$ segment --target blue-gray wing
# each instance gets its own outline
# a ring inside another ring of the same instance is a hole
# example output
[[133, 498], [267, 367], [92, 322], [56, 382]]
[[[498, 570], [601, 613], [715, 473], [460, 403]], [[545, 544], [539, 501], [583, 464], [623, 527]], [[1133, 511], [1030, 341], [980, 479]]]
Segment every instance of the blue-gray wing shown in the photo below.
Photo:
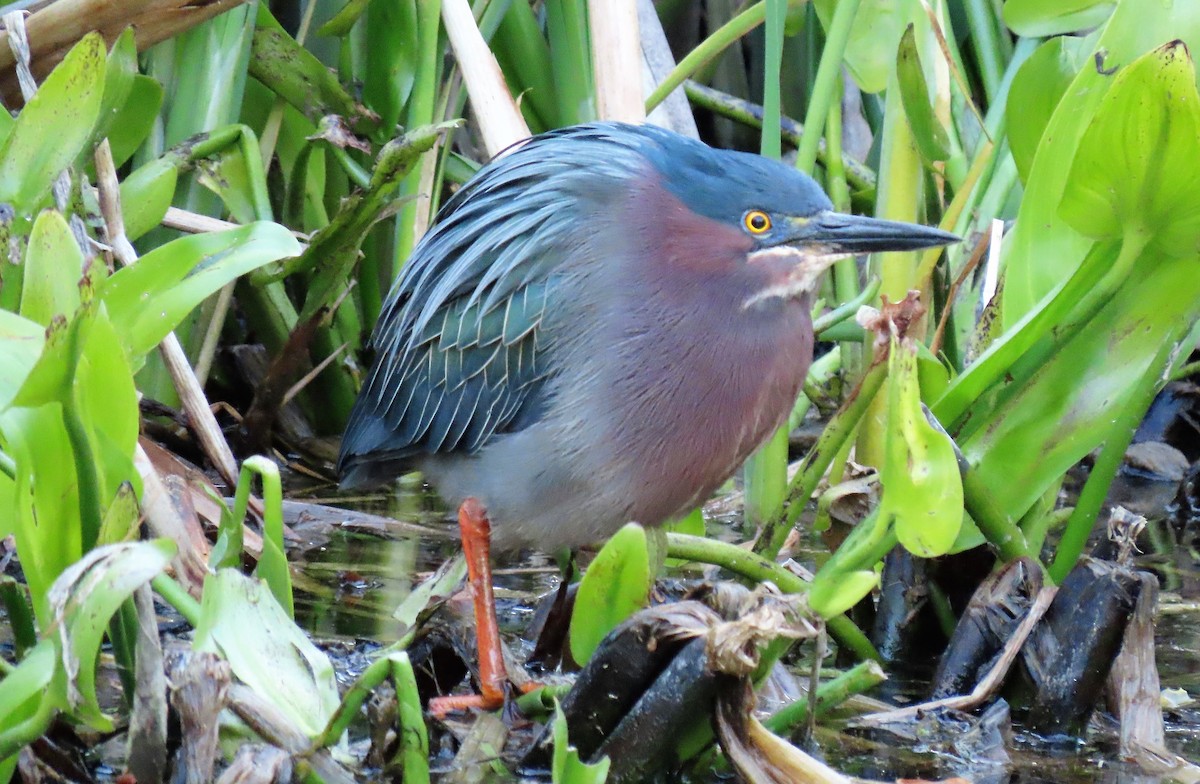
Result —
[[377, 355], [343, 437], [339, 468], [343, 486], [369, 484], [398, 475], [420, 454], [476, 451], [495, 435], [517, 431], [536, 419], [552, 369], [546, 359], [553, 340], [541, 327], [562, 277], [557, 275], [578, 241], [581, 189], [594, 189], [598, 181], [615, 182], [637, 164], [628, 145], [614, 145], [605, 135], [612, 126], [598, 125], [543, 136], [485, 168], [445, 205], [435, 226], [414, 252], [387, 300], [372, 340]]

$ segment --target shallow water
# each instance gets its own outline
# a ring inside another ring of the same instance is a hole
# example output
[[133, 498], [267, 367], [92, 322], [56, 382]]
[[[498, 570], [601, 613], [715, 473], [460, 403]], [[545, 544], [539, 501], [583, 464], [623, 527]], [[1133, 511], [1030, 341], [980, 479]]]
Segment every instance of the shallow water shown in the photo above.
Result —
[[[391, 613], [412, 587], [456, 550], [455, 528], [430, 492], [416, 490], [395, 497], [348, 504], [359, 510], [424, 523], [444, 531], [445, 536], [372, 535], [340, 532], [305, 553], [299, 565], [297, 620], [318, 637], [391, 643], [397, 635]], [[883, 781], [919, 777], [937, 779], [959, 776], [978, 783], [1092, 782], [1149, 784], [1163, 780], [1117, 760], [1115, 728], [1096, 718], [1086, 742], [1052, 745], [1036, 738], [1015, 737], [1008, 745], [1010, 762], [992, 765], [938, 748], [922, 749], [906, 743], [873, 742], [830, 730], [819, 736], [817, 750], [832, 766], [849, 774]], [[1200, 566], [1187, 551], [1150, 552], [1138, 556], [1139, 566], [1159, 575], [1163, 590], [1157, 627], [1158, 663], [1163, 688], [1180, 688], [1200, 698]], [[559, 575], [551, 559], [532, 551], [497, 563], [496, 585], [502, 630], [515, 638], [524, 631], [538, 598], [557, 587]], [[1200, 760], [1200, 703], [1166, 713], [1168, 748], [1190, 760]], [[1174, 487], [1128, 479], [1115, 486], [1113, 497], [1149, 516], [1161, 517]], [[709, 519], [709, 534], [735, 541], [742, 538], [736, 527], [737, 515]], [[825, 554], [815, 538], [804, 544], [798, 560], [813, 562]]]

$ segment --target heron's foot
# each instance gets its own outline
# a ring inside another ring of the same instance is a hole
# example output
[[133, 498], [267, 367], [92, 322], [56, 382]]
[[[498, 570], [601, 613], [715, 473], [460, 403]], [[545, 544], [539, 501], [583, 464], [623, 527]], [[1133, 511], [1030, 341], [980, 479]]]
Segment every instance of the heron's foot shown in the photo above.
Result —
[[475, 708], [493, 710], [503, 706], [507, 678], [497, 621], [490, 563], [490, 523], [484, 506], [478, 499], [471, 497], [463, 500], [458, 513], [461, 539], [468, 570], [468, 580], [474, 608], [478, 653], [480, 693], [475, 695], [455, 695], [430, 699], [429, 710], [433, 715], [440, 718], [450, 712]]

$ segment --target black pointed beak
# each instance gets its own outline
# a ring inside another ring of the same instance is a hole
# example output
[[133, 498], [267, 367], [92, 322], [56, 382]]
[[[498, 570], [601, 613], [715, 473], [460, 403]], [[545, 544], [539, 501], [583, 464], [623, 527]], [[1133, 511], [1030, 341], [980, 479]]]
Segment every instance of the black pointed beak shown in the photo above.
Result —
[[846, 253], [857, 254], [884, 251], [902, 251], [915, 250], [951, 244], [961, 241], [958, 236], [932, 227], [827, 211], [823, 211], [807, 218], [794, 219], [794, 228], [788, 244], [818, 245], [827, 248], [829, 253]]

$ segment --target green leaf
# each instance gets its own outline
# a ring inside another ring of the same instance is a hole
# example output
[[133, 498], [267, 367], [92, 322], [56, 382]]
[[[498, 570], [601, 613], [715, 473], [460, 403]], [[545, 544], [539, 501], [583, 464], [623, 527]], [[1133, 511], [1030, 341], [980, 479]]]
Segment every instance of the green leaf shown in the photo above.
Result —
[[1087, 39], [1063, 36], [1055, 38], [1042, 44], [1019, 69], [1014, 77], [1005, 107], [1009, 145], [1021, 179], [1027, 181], [1038, 146], [1056, 108], [1090, 53], [1093, 44]]
[[317, 30], [317, 34], [321, 36], [340, 37], [349, 32], [367, 7], [369, 0], [349, 0], [326, 22]]
[[288, 617], [264, 584], [233, 569], [222, 569], [205, 579], [200, 620], [195, 631], [193, 649], [221, 654], [228, 661], [236, 677], [283, 712], [311, 738], [321, 733], [338, 707], [339, 699], [333, 668], [329, 660]]
[[1152, 241], [1156, 247], [1172, 255], [1193, 255], [1200, 251], [1200, 191], [1195, 186], [1195, 164], [1200, 158], [1200, 96], [1197, 92], [1194, 67], [1185, 45], [1178, 40], [1144, 56], [1120, 71], [1080, 141], [1060, 207], [1060, 214], [1075, 230], [1095, 239], [1119, 238], [1135, 233]]
[[97, 142], [106, 136], [116, 126], [120, 109], [128, 102], [137, 69], [137, 51], [132, 27], [127, 27], [114, 43], [108, 54], [104, 74], [104, 85], [100, 110], [94, 131], [93, 140]]
[[926, 162], [945, 161], [949, 156], [949, 138], [946, 130], [935, 115], [930, 98], [928, 86], [915, 40], [914, 25], [909, 24], [901, 38], [897, 56], [896, 67], [901, 99], [909, 125], [921, 156]]
[[607, 542], [588, 568], [580, 583], [570, 624], [570, 646], [572, 655], [576, 662], [584, 664], [610, 631], [646, 604], [653, 581], [645, 530], [637, 523], [628, 523]]
[[111, 732], [112, 720], [101, 712], [95, 692], [96, 658], [110, 619], [121, 605], [139, 587], [164, 570], [177, 550], [174, 543], [166, 538], [151, 541], [116, 544], [96, 548], [65, 570], [51, 588], [48, 599], [55, 622], [62, 666], [67, 674], [65, 701], [73, 715], [95, 729]]
[[1003, 11], [1004, 21], [1013, 31], [1022, 36], [1034, 38], [1051, 36], [1091, 29], [1102, 24], [1111, 16], [1116, 5], [1116, 0], [1006, 0]]
[[178, 161], [168, 157], [162, 157], [144, 164], [123, 180], [120, 185], [120, 193], [126, 232], [129, 240], [135, 240], [161, 223], [174, 197], [178, 176]]
[[115, 166], [120, 166], [129, 160], [153, 129], [163, 103], [164, 91], [159, 82], [150, 77], [135, 73], [127, 100], [116, 111], [115, 118], [107, 134], [109, 139]]
[[[57, 706], [48, 690], [55, 676], [57, 664], [54, 644], [49, 640], [44, 640], [27, 654], [17, 667], [0, 682], [0, 760], [13, 758], [21, 748], [42, 735], [49, 726]], [[7, 781], [3, 776], [4, 768], [0, 764], [0, 781]]]
[[611, 760], [606, 756], [594, 763], [588, 764], [581, 761], [577, 749], [569, 744], [567, 720], [556, 700], [552, 727], [553, 743], [552, 766], [552, 783], [557, 784], [602, 784], [606, 782]]
[[73, 47], [60, 64], [53, 70], [21, 112], [12, 131], [0, 149], [0, 202], [12, 203], [19, 213], [34, 210], [49, 192], [54, 180], [79, 156], [90, 137], [99, 114], [104, 87], [105, 53], [103, 38], [97, 33], [90, 33]]
[[[907, 23], [914, 21], [908, 18], [910, 4], [893, 0], [861, 0], [856, 14], [845, 54], [845, 64], [854, 80], [864, 92], [877, 93], [884, 90], [895, 65], [894, 53]], [[814, 0], [813, 5], [824, 28], [828, 30], [838, 0]]]
[[1092, 62], [1080, 69], [1047, 125], [1029, 173], [1016, 225], [1007, 237], [1003, 251], [1004, 283], [1002, 322], [1005, 328], [1013, 325], [1077, 268], [1095, 241], [1078, 233], [1060, 216], [1059, 209], [1080, 139], [1120, 69], [1168, 40], [1180, 39], [1193, 48], [1200, 46], [1200, 3], [1183, 2], [1165, 3], [1121, 0], [1088, 55]]
[[885, 461], [880, 474], [883, 493], [880, 505], [880, 515], [892, 518], [897, 537], [903, 546], [917, 556], [928, 558], [945, 554], [955, 542], [962, 520], [963, 492], [959, 469], [952, 442], [945, 433], [928, 422], [921, 404], [917, 372], [917, 351], [912, 342], [893, 340], [889, 357], [887, 426], [885, 438]]
[[235, 229], [177, 239], [150, 252], [135, 265], [118, 271], [101, 288], [97, 296], [104, 302], [111, 320], [122, 325], [122, 338], [135, 367], [201, 301], [241, 275], [273, 261], [300, 253], [300, 245], [287, 229], [275, 223], [257, 222]]
[[8, 407], [41, 354], [45, 338], [45, 329], [42, 325], [11, 312], [0, 310], [0, 412]]
[[78, 284], [83, 274], [83, 255], [63, 215], [55, 210], [45, 210], [39, 214], [33, 225], [26, 254], [20, 310], [22, 316], [43, 325], [48, 325], [54, 316], [71, 316], [80, 303]]

